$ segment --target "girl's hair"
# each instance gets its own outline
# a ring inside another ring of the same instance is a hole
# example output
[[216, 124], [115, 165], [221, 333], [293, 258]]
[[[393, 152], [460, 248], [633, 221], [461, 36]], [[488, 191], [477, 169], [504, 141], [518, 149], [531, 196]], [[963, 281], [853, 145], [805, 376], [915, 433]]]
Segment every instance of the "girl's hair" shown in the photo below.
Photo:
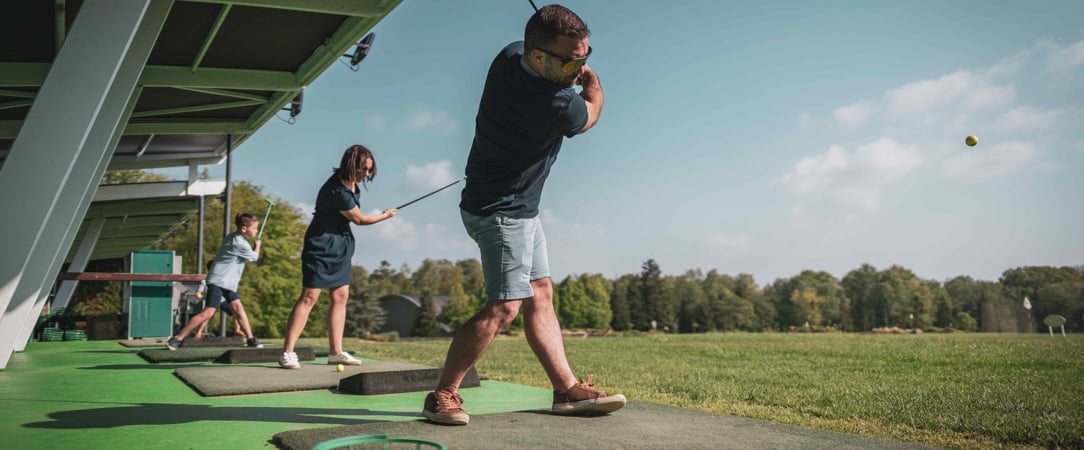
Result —
[[242, 212], [235, 215], [235, 224], [238, 230], [243, 227], [251, 226], [259, 221], [258, 217], [252, 214]]
[[333, 170], [342, 181], [352, 181], [357, 179], [358, 174], [364, 167], [364, 161], [367, 159], [372, 160], [372, 168], [366, 175], [359, 180], [367, 190], [366, 183], [374, 179], [377, 171], [376, 161], [371, 151], [363, 145], [351, 145], [343, 154], [339, 167], [333, 168]]

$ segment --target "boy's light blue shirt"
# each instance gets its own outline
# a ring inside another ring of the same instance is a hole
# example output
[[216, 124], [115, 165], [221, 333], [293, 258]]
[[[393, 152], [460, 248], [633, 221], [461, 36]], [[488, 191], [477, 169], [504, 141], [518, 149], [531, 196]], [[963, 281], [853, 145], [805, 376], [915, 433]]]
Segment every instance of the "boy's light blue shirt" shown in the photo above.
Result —
[[236, 292], [245, 267], [245, 261], [256, 261], [260, 255], [253, 249], [245, 237], [239, 232], [234, 232], [226, 236], [214, 260], [206, 281], [207, 284], [212, 284], [222, 288]]

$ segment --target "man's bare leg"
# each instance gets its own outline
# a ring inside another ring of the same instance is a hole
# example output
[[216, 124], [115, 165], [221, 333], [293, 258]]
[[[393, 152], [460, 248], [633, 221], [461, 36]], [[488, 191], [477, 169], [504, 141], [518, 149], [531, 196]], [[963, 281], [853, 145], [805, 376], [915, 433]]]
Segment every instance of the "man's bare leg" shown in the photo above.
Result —
[[555, 390], [563, 391], [575, 385], [577, 381], [568, 363], [563, 344], [563, 339], [552, 301], [552, 283], [549, 277], [530, 282], [535, 295], [524, 304], [524, 320], [526, 337], [529, 344], [549, 378]]
[[497, 334], [515, 319], [523, 300], [510, 300], [506, 301], [491, 301], [459, 328], [449, 348], [438, 385], [438, 389], [449, 389], [457, 391], [463, 379], [468, 371], [481, 357]]

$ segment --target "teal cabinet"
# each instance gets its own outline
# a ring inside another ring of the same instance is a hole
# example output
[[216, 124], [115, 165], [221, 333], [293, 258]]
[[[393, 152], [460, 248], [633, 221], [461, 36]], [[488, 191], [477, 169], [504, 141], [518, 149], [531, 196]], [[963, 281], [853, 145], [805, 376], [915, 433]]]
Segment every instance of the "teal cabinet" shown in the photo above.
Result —
[[[173, 293], [172, 282], [130, 281], [125, 290], [128, 296], [129, 314], [129, 339], [136, 339], [148, 337], [166, 337], [172, 335], [172, 299]], [[137, 250], [131, 252], [125, 262], [130, 273], [144, 273], [173, 274], [174, 251], [166, 250]]]

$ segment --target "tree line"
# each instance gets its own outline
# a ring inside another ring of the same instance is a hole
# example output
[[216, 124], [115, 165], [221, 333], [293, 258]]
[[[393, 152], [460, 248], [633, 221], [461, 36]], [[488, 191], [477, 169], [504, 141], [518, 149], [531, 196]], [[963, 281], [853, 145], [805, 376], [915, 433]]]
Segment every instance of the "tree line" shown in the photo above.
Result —
[[[731, 275], [693, 269], [678, 275], [665, 275], [654, 259], [643, 262], [640, 272], [609, 279], [599, 274], [574, 274], [554, 283], [554, 304], [563, 329], [599, 329], [680, 332], [822, 330], [861, 331], [890, 327], [931, 330], [992, 331], [1033, 331], [1044, 329], [1041, 320], [1051, 313], [1065, 316], [1067, 330], [1084, 332], [1084, 266], [1070, 267], [1031, 266], [1007, 269], [997, 281], [984, 281], [961, 275], [944, 281], [920, 278], [908, 269], [897, 265], [880, 270], [866, 263], [838, 278], [827, 272], [810, 270], [760, 286], [750, 274]], [[406, 264], [395, 268], [385, 261], [371, 270], [356, 265], [353, 272], [346, 335], [360, 337], [383, 326], [385, 315], [377, 300], [388, 294], [416, 295], [423, 300], [415, 335], [427, 336], [440, 334], [440, 323], [454, 330], [482, 306], [485, 297], [481, 263], [474, 258], [455, 261], [426, 258], [415, 270]], [[300, 253], [306, 226], [297, 207], [277, 200], [267, 221], [261, 259], [247, 268], [238, 288], [256, 335], [281, 338], [289, 314], [301, 289]], [[83, 283], [73, 305], [77, 314], [120, 312], [119, 286]], [[182, 256], [184, 273], [198, 273], [196, 219], [192, 217], [186, 226], [180, 226], [157, 246]], [[212, 259], [223, 237], [223, 199], [209, 197], [204, 218], [204, 262]], [[265, 204], [261, 187], [241, 181], [234, 186], [231, 212], [248, 212], [263, 217]], [[309, 320], [306, 336], [326, 336], [324, 320]], [[329, 302], [321, 300], [312, 317], [324, 315]], [[433, 296], [448, 296], [438, 315]], [[511, 327], [523, 327], [520, 318]], [[1032, 307], [1024, 310], [1024, 297]]]

